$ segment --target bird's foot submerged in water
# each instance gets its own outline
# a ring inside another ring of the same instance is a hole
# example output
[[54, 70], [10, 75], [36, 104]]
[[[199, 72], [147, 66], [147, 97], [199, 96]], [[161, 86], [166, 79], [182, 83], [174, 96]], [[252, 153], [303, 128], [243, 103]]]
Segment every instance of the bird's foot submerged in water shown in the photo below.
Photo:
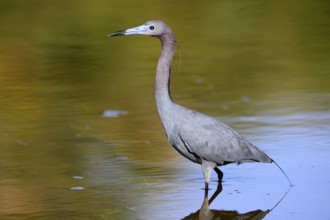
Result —
[[205, 182], [205, 185], [204, 190], [207, 191], [209, 190], [209, 183]]

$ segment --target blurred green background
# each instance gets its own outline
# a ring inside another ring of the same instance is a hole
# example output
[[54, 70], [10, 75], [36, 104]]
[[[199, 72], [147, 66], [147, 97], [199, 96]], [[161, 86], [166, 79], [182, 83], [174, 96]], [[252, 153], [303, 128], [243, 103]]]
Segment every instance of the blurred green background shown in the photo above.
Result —
[[[178, 103], [216, 117], [224, 117], [224, 121], [245, 135], [280, 154], [286, 146], [272, 146], [274, 139], [282, 140], [291, 136], [285, 136], [261, 141], [267, 123], [255, 121], [256, 116], [274, 117], [271, 123], [277, 123], [277, 117], [287, 117], [289, 121], [298, 113], [303, 116], [295, 124], [300, 126], [290, 134], [307, 136], [315, 131], [298, 128], [316, 127], [319, 143], [308, 139], [305, 147], [319, 147], [327, 150], [317, 152], [322, 154], [329, 151], [328, 129], [330, 102], [330, 1], [216, 1], [126, 1], [84, 0], [56, 1], [0, 1], [0, 195], [0, 217], [12, 219], [150, 219], [151, 213], [159, 212], [157, 208], [150, 208], [150, 204], [161, 207], [169, 202], [178, 202], [174, 198], [189, 181], [193, 180], [192, 189], [201, 195], [202, 175], [198, 168], [181, 168], [193, 166], [180, 157], [167, 143], [156, 111], [153, 92], [154, 88], [154, 74], [160, 48], [159, 40], [144, 36], [132, 36], [120, 38], [107, 38], [108, 33], [139, 25], [149, 20], [158, 19], [166, 21], [175, 33], [178, 45], [172, 69], [172, 95]], [[165, 213], [164, 218], [189, 214], [196, 207], [187, 201], [187, 209]], [[108, 110], [121, 115], [102, 118], [102, 112]], [[305, 122], [311, 115], [318, 115], [316, 122]], [[73, 187], [84, 187], [84, 190], [68, 190]], [[146, 199], [145, 194], [151, 194], [153, 199]], [[173, 195], [171, 199], [162, 197], [166, 194]], [[202, 202], [202, 197], [198, 197], [196, 204]], [[282, 129], [291, 127], [286, 124]]]

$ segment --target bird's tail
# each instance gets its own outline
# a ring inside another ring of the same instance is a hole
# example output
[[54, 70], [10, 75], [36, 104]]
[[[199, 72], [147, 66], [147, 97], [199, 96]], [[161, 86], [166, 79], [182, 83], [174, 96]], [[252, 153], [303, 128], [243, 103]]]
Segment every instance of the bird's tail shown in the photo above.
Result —
[[284, 175], [288, 181], [290, 185], [290, 186], [294, 186], [293, 185], [289, 178], [282, 168], [280, 166], [278, 163], [275, 163], [277, 162], [272, 159], [272, 161], [281, 171]]

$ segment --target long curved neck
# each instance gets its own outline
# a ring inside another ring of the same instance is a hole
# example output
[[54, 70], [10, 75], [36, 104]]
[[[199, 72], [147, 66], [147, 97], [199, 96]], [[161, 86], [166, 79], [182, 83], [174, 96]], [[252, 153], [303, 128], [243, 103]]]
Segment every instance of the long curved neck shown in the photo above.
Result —
[[164, 35], [163, 34], [160, 38], [162, 45], [162, 49], [157, 66], [155, 84], [155, 96], [157, 107], [158, 112], [165, 132], [168, 137], [171, 125], [169, 115], [172, 113], [171, 108], [174, 104], [170, 95], [170, 83], [171, 65], [173, 57], [175, 50], [175, 44], [176, 42], [173, 35], [171, 33]]
[[176, 44], [174, 37], [171, 33], [163, 35], [160, 38], [162, 46], [162, 50], [158, 61], [156, 73], [155, 86], [155, 96], [157, 105], [159, 112], [161, 107], [163, 106], [172, 103], [173, 103], [172, 99], [170, 95], [170, 85], [171, 65], [172, 61], [175, 50], [175, 42]]

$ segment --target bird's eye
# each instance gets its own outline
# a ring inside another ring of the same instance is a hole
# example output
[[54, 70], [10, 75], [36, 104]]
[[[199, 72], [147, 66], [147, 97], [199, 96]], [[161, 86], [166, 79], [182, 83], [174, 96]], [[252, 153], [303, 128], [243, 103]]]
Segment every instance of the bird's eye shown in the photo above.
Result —
[[150, 30], [154, 30], [154, 26], [150, 26], [149, 28]]

